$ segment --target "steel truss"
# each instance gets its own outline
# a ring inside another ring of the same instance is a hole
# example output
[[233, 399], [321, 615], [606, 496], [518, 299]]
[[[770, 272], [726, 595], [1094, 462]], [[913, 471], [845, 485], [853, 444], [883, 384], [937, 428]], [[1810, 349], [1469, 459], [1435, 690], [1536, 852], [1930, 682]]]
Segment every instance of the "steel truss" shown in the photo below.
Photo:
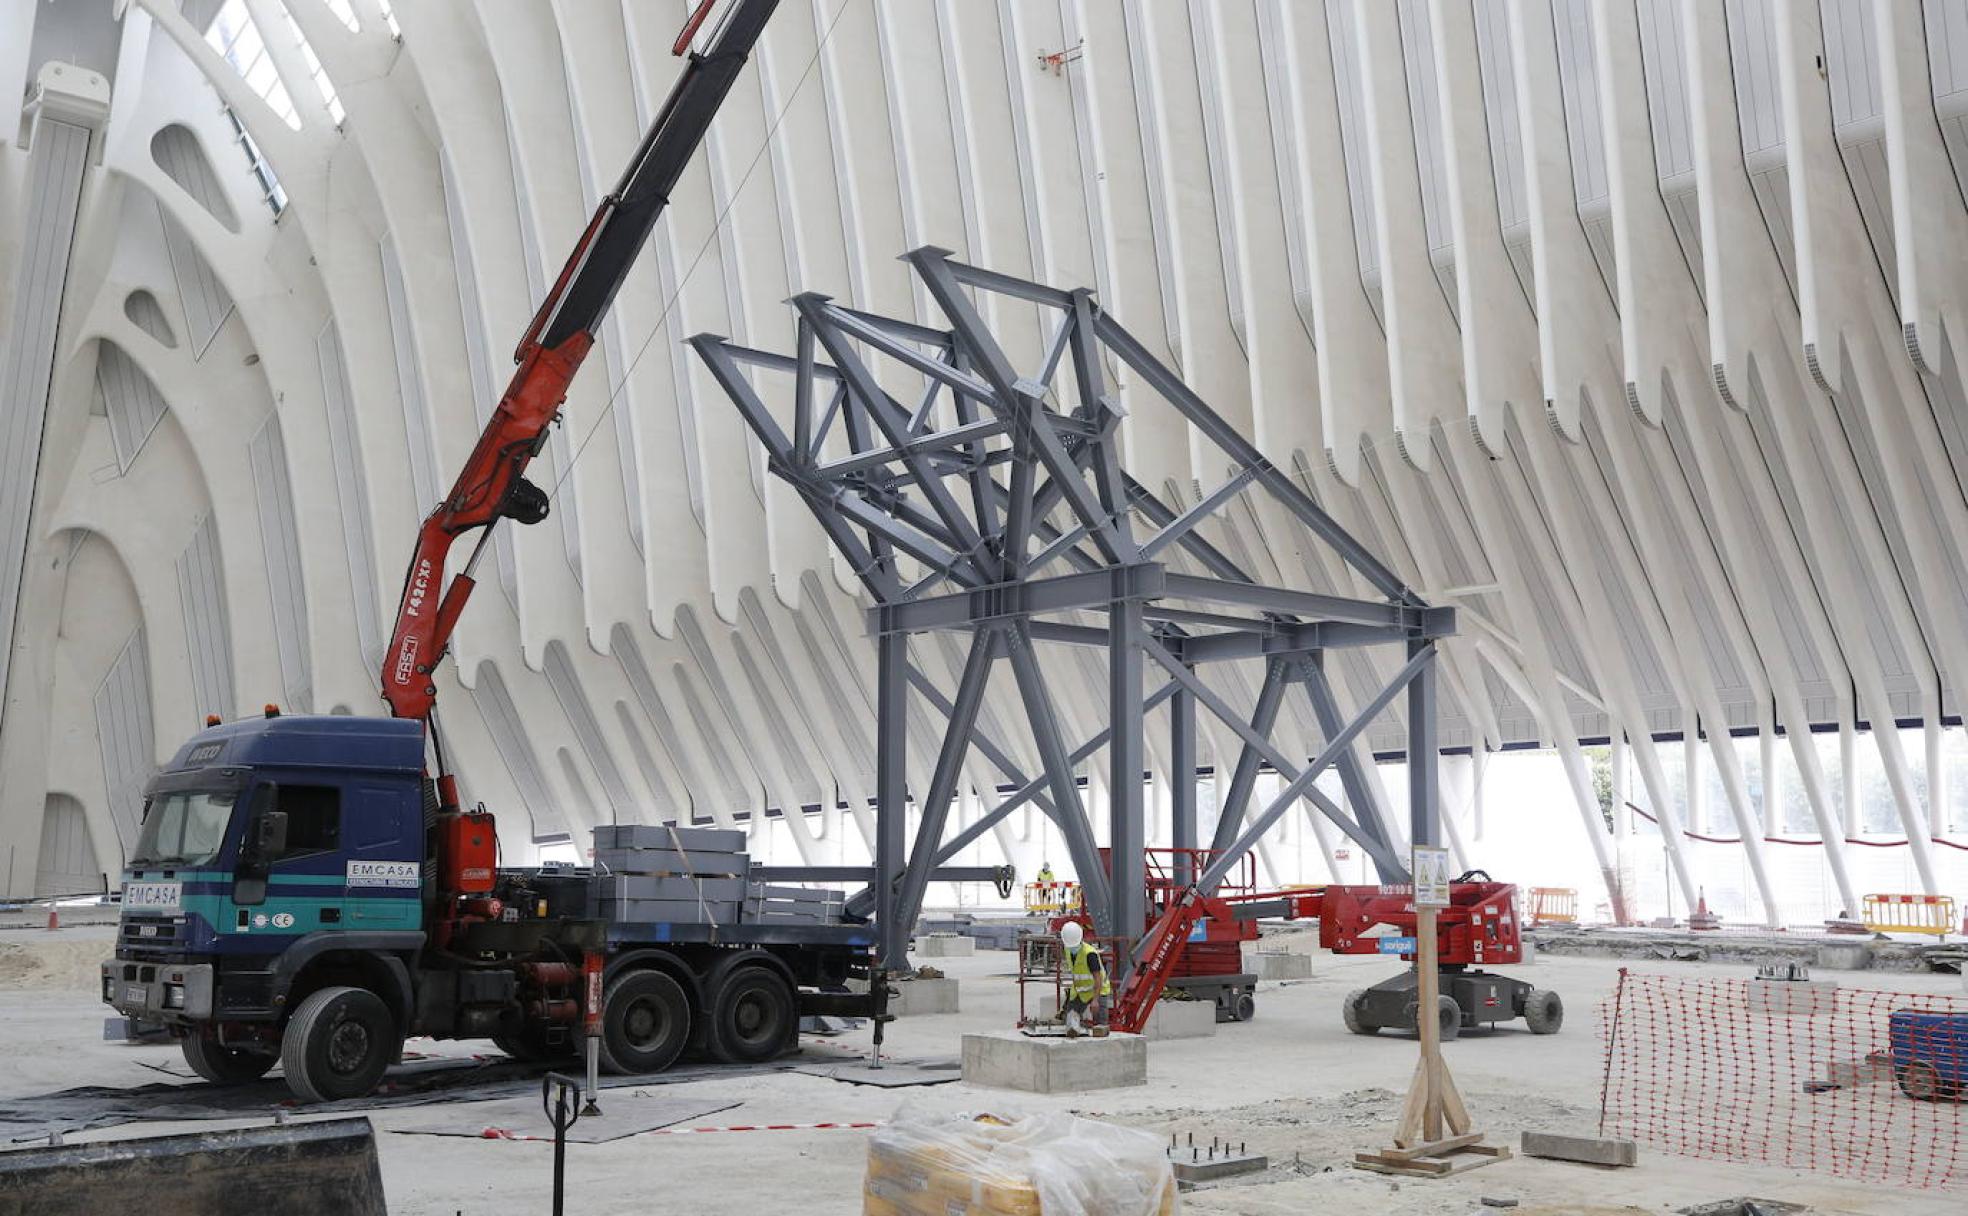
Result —
[[[690, 342], [766, 450], [770, 471], [796, 490], [874, 600], [867, 619], [878, 646], [876, 881], [848, 905], [879, 923], [885, 961], [905, 969], [907, 943], [933, 871], [1014, 810], [1031, 801], [1059, 826], [1100, 934], [1137, 936], [1144, 926], [1145, 715], [1167, 701], [1174, 768], [1173, 844], [1196, 846], [1196, 707], [1218, 717], [1243, 741], [1211, 845], [1225, 852], [1197, 881], [1211, 887], [1302, 798], [1370, 855], [1384, 881], [1405, 881], [1408, 869], [1373, 814], [1358, 739], [1371, 720], [1406, 694], [1412, 841], [1437, 843], [1436, 639], [1454, 633], [1453, 609], [1429, 606], [1112, 318], [1087, 289], [1061, 290], [956, 262], [947, 251], [925, 246], [904, 256], [947, 321], [947, 330], [865, 313], [813, 293], [796, 296], [797, 350], [790, 356], [742, 347], [707, 333]], [[1382, 598], [1366, 599], [1262, 584], [1203, 535], [1199, 526], [1247, 491], [1263, 491]], [[1122, 405], [1107, 375], [1111, 365], [1131, 376], [1129, 405], [1172, 407], [1221, 459], [1196, 461], [1234, 470], [1223, 483], [1180, 511], [1122, 470]], [[1100, 647], [1107, 654], [1109, 729], [1069, 746], [1038, 646]], [[1323, 667], [1325, 651], [1376, 644], [1406, 648], [1400, 671], [1350, 719], [1341, 712]], [[989, 680], [1001, 663], [1010, 668], [1043, 771], [1030, 776], [977, 723]], [[912, 842], [907, 837], [906, 725], [912, 688], [947, 722]], [[974, 746], [1018, 787], [978, 821], [948, 840], [944, 832], [965, 760]], [[984, 321], [972, 294], [1037, 308], [1047, 337], [1035, 369], [1021, 371]], [[968, 659], [948, 696], [909, 661], [910, 636], [940, 629], [969, 635]], [[1111, 875], [1103, 864], [1074, 768], [1103, 747], [1109, 756]], [[1205, 666], [1240, 660], [1262, 661], [1265, 674], [1252, 715], [1242, 715], [1201, 677]], [[1308, 696], [1326, 743], [1307, 764], [1299, 747], [1271, 738], [1282, 700], [1295, 687]], [[1247, 813], [1260, 768], [1268, 764], [1287, 784], [1254, 816]], [[1336, 767], [1356, 819], [1313, 784]], [[921, 385], [912, 405], [883, 386]], [[1163, 682], [1144, 691], [1144, 669], [1153, 666]]]

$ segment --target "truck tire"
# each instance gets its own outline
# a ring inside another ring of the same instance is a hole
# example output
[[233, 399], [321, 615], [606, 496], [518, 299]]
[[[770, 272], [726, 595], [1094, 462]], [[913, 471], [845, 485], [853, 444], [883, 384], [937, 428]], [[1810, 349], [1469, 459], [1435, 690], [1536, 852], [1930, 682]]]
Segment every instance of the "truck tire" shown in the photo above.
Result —
[[601, 1065], [613, 1073], [631, 1075], [661, 1072], [669, 1067], [683, 1050], [690, 1036], [690, 1003], [682, 987], [670, 976], [657, 970], [636, 970], [620, 976], [609, 984], [604, 998], [600, 1058]]
[[783, 976], [769, 966], [747, 965], [728, 970], [712, 987], [709, 1003], [706, 1042], [713, 1056], [724, 1062], [736, 1064], [758, 1063], [775, 1058], [793, 1042], [797, 1032], [797, 1010], [793, 992]]
[[1366, 1016], [1366, 1006], [1369, 993], [1365, 990], [1355, 990], [1346, 997], [1343, 1004], [1343, 1019], [1346, 1029], [1355, 1034], [1371, 1036], [1377, 1034], [1381, 1026]]
[[279, 1059], [276, 1055], [252, 1052], [225, 1046], [214, 1036], [208, 1037], [195, 1032], [180, 1042], [187, 1063], [198, 1076], [211, 1083], [221, 1085], [234, 1085], [247, 1083], [263, 1077]]
[[325, 1102], [362, 1096], [371, 1093], [401, 1049], [401, 1036], [385, 1003], [373, 993], [356, 987], [334, 986], [311, 992], [296, 1009], [283, 1032], [281, 1062], [289, 1089], [304, 1102]]
[[1544, 1035], [1556, 1033], [1561, 1027], [1564, 1019], [1563, 1003], [1558, 993], [1552, 991], [1532, 988], [1525, 994], [1523, 1016], [1527, 1026], [1533, 1034]]

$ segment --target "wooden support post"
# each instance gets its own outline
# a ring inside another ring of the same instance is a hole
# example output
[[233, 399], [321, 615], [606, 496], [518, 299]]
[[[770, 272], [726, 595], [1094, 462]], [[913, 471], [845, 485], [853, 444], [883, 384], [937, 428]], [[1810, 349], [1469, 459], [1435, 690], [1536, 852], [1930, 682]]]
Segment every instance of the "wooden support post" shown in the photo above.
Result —
[[1472, 1120], [1441, 1054], [1440, 989], [1437, 920], [1439, 909], [1449, 903], [1447, 850], [1418, 844], [1415, 848], [1413, 866], [1416, 924], [1415, 928], [1416, 1014], [1419, 1060], [1395, 1131], [1393, 1148], [1356, 1154], [1355, 1166], [1379, 1172], [1422, 1177], [1437, 1177], [1459, 1172], [1511, 1156], [1507, 1147], [1483, 1145], [1483, 1133], [1472, 1131]]

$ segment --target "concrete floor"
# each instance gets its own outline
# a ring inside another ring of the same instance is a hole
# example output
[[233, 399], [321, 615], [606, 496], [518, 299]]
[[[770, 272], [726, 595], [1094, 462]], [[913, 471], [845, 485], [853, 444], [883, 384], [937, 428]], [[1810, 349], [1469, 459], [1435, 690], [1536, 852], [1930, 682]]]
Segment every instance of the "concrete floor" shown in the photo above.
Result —
[[[1473, 1212], [1481, 1195], [1518, 1198], [1524, 1213], [1660, 1212], [1726, 1197], [1756, 1195], [1837, 1211], [1936, 1216], [1961, 1212], [1962, 1196], [1864, 1186], [1792, 1171], [1641, 1154], [1640, 1167], [1616, 1172], [1519, 1158], [1444, 1181], [1398, 1181], [1346, 1168], [1354, 1150], [1385, 1146], [1415, 1057], [1411, 1039], [1351, 1037], [1339, 1023], [1340, 998], [1388, 972], [1380, 959], [1314, 955], [1314, 978], [1263, 988], [1255, 1022], [1221, 1027], [1213, 1037], [1150, 1044], [1148, 1085], [1131, 1089], [1046, 1097], [956, 1084], [887, 1091], [790, 1073], [692, 1081], [664, 1087], [663, 1095], [739, 1105], [698, 1122], [714, 1125], [879, 1121], [907, 1104], [1005, 1113], [1062, 1108], [1155, 1130], [1242, 1139], [1275, 1164], [1264, 1176], [1187, 1195], [1184, 1209], [1198, 1213], [1373, 1212]], [[589, 1213], [858, 1213], [866, 1131], [797, 1130], [642, 1136], [570, 1148], [570, 1209]], [[0, 1000], [10, 1049], [0, 1057], [0, 1097], [18, 1097], [81, 1084], [134, 1086], [162, 1079], [148, 1064], [182, 1068], [177, 1048], [102, 1043], [98, 1032], [104, 1009], [74, 977], [93, 974], [79, 966], [109, 931], [93, 928], [0, 933]], [[1590, 1132], [1597, 1115], [1600, 1043], [1594, 1008], [1617, 977], [1615, 960], [1546, 957], [1523, 972], [1566, 997], [1570, 1021], [1557, 1037], [1505, 1029], [1448, 1044], [1447, 1058], [1480, 1128], [1511, 1147], [1525, 1127]], [[391, 1211], [409, 1216], [539, 1211], [548, 1205], [551, 1145], [396, 1133], [390, 1128], [429, 1116], [425, 1108], [372, 1112]], [[899, 1021], [890, 1030], [889, 1051], [902, 1058], [955, 1059], [962, 1033], [1010, 1026], [1017, 1006], [1009, 953], [936, 960], [962, 983], [963, 1013]], [[1908, 991], [1960, 992], [1960, 977], [1858, 973], [1838, 976], [1843, 984]], [[1747, 975], [1740, 965], [1627, 962], [1631, 966], [1690, 974]], [[71, 1142], [185, 1128], [159, 1123], [69, 1137]], [[413, 1049], [443, 1053], [491, 1051], [488, 1045], [419, 1043]], [[19, 951], [49, 953], [51, 966], [21, 974]], [[833, 1041], [866, 1049], [866, 1030]]]

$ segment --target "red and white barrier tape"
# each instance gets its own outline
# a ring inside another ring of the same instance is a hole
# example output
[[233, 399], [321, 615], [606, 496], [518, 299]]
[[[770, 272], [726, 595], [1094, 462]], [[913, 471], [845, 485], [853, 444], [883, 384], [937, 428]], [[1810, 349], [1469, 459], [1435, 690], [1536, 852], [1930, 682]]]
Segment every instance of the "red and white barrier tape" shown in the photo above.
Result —
[[[657, 1136], [664, 1135], [686, 1135], [731, 1132], [812, 1130], [853, 1130], [874, 1129], [885, 1125], [883, 1121], [861, 1122], [830, 1122], [823, 1122], [660, 1128], [637, 1134]], [[517, 1133], [501, 1128], [488, 1127], [479, 1132], [479, 1139], [551, 1142], [551, 1137]]]

